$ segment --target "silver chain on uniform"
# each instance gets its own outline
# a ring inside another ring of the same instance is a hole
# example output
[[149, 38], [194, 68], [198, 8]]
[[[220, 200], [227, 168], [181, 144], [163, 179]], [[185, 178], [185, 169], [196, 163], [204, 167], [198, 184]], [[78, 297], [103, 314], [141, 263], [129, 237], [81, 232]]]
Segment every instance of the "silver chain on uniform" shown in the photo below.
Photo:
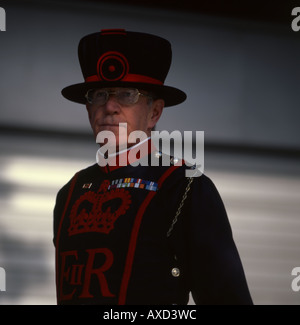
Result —
[[175, 224], [176, 224], [178, 220], [178, 216], [180, 215], [182, 208], [187, 197], [187, 195], [189, 191], [194, 178], [190, 176], [189, 181], [186, 187], [185, 192], [183, 196], [180, 204], [174, 218], [170, 227], [167, 233], [167, 237], [169, 237], [170, 236]]

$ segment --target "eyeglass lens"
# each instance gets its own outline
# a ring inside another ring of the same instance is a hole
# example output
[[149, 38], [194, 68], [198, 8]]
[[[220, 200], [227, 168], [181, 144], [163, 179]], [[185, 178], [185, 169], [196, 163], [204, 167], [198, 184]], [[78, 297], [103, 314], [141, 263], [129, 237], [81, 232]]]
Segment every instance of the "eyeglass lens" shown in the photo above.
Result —
[[123, 105], [130, 105], [134, 104], [138, 101], [139, 95], [143, 95], [136, 89], [117, 89], [113, 91], [111, 91], [104, 89], [100, 89], [96, 90], [92, 90], [88, 91], [86, 97], [89, 103], [93, 104], [104, 105], [108, 100], [110, 95], [114, 95], [118, 102]]

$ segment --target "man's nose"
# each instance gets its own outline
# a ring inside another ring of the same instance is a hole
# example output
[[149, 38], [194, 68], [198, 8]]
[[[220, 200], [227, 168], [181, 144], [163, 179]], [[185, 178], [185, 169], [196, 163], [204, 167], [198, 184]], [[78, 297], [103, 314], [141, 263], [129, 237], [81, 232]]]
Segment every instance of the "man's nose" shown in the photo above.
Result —
[[117, 114], [120, 112], [120, 105], [116, 99], [114, 95], [110, 95], [105, 105], [104, 106], [104, 111], [108, 114], [110, 115]]

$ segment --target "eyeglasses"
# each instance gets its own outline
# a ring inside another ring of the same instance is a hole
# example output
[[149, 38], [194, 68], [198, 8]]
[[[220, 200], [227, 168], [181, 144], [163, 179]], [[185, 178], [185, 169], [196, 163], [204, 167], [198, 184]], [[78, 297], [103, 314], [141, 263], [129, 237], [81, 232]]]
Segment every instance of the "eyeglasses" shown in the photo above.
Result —
[[151, 98], [153, 98], [152, 96], [139, 92], [139, 90], [134, 88], [118, 88], [112, 91], [111, 91], [107, 89], [92, 89], [88, 90], [85, 96], [85, 99], [86, 97], [88, 103], [95, 105], [101, 106], [106, 104], [110, 96], [110, 95], [114, 95], [117, 101], [120, 105], [129, 106], [136, 104], [139, 99], [139, 96], [143, 96]]

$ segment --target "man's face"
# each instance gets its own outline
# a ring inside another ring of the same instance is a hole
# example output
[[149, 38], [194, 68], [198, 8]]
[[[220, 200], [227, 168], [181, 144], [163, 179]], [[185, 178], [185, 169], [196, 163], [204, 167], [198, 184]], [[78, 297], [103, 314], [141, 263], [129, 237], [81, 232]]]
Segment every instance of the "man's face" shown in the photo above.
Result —
[[[120, 98], [124, 95], [123, 90], [127, 91], [126, 88], [106, 88], [104, 89], [99, 89], [95, 98], [94, 91], [91, 96], [93, 98], [92, 103], [87, 103], [86, 107], [88, 111], [89, 119], [95, 138], [102, 131], [111, 131], [115, 135], [117, 148], [125, 141], [127, 144], [127, 139], [130, 133], [134, 131], [143, 131], [149, 136], [152, 129], [160, 118], [164, 105], [163, 99], [151, 100], [146, 91], [139, 90], [138, 92], [142, 94], [137, 95], [138, 100], [133, 104], [125, 104]], [[127, 133], [124, 140], [125, 129], [119, 129], [119, 123], [127, 123]], [[109, 93], [107, 100], [104, 104], [102, 98]], [[100, 98], [100, 100], [94, 100]]]

